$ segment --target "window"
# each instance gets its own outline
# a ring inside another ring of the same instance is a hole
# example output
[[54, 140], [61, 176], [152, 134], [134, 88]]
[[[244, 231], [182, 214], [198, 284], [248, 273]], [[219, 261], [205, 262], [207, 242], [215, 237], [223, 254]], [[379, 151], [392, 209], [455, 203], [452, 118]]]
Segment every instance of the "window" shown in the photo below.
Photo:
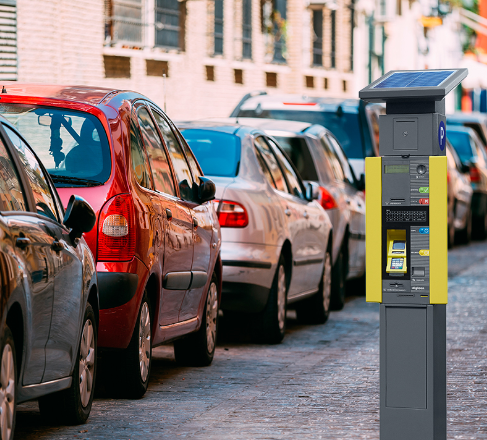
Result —
[[126, 42], [129, 43], [138, 43], [142, 44], [142, 31], [143, 27], [142, 16], [142, 0], [105, 0], [105, 39], [106, 43]]
[[148, 111], [145, 107], [141, 107], [137, 113], [143, 140], [149, 156], [154, 178], [156, 190], [171, 195], [176, 195], [172, 175], [165, 151], [162, 145], [156, 129]]
[[215, 81], [215, 79], [214, 66], [205, 66], [206, 74], [206, 80], [209, 81]]
[[237, 84], [243, 84], [243, 71], [240, 69], [234, 69], [234, 82]]
[[1, 1], [2, 25], [2, 37], [0, 43], [0, 52], [2, 55], [0, 59], [0, 79], [6, 81], [17, 81], [17, 22], [15, 2], [9, 1]]
[[273, 0], [274, 6], [274, 13], [273, 11], [274, 19], [274, 39], [275, 37], [274, 46], [274, 56], [273, 60], [279, 62], [286, 62], [286, 38], [287, 16], [287, 0]]
[[273, 72], [267, 72], [265, 73], [266, 77], [266, 86], [269, 87], [277, 87], [277, 73]]
[[312, 13], [313, 39], [312, 58], [312, 64], [315, 66], [323, 66], [323, 10], [321, 9], [311, 11]]
[[280, 149], [271, 139], [267, 139], [271, 145], [274, 153], [276, 155], [284, 173], [288, 186], [289, 192], [294, 196], [299, 198], [304, 199], [304, 195], [302, 186], [301, 186], [299, 177], [296, 174], [292, 166], [284, 155]]
[[182, 199], [191, 201], [195, 199], [193, 191], [193, 181], [190, 168], [180, 145], [169, 125], [162, 115], [155, 111], [154, 114], [155, 118], [160, 130], [172, 161], [177, 180], [179, 185], [180, 193]]
[[262, 156], [259, 150], [256, 147], [256, 156], [258, 160], [260, 166], [265, 175], [266, 179], [270, 184], [272, 186], [277, 189], [276, 185], [268, 166]]
[[280, 167], [276, 159], [269, 146], [262, 137], [257, 137], [254, 142], [254, 144], [258, 153], [257, 155], [261, 155], [270, 172], [271, 173], [275, 188], [283, 192], [287, 192], [287, 186]]
[[223, 40], [224, 36], [223, 32], [224, 28], [223, 23], [224, 16], [223, 15], [223, 0], [214, 0], [214, 54], [219, 55], [223, 55]]
[[186, 12], [186, 2], [175, 0], [155, 0], [155, 45], [163, 47], [174, 48], [184, 50], [184, 23]]
[[347, 90], [347, 82], [346, 80], [342, 80], [342, 86], [343, 92], [346, 92]]
[[104, 55], [104, 60], [105, 78], [131, 78], [131, 61], [129, 57], [117, 56], [110, 56]]
[[307, 88], [314, 88], [314, 77], [312, 76], [305, 76], [305, 84]]
[[331, 43], [330, 62], [331, 68], [336, 68], [336, 10], [332, 10], [330, 16], [331, 14]]
[[165, 73], [166, 77], [169, 77], [169, 68], [168, 63], [167, 61], [151, 60], [146, 60], [146, 75], [149, 76], [153, 76], [162, 77]]
[[301, 176], [304, 180], [317, 181], [319, 180], [314, 162], [308, 145], [304, 137], [275, 136], [274, 137], [282, 148], [286, 153]]
[[350, 184], [355, 185], [355, 180], [349, 164], [347, 159], [341, 147], [333, 136], [329, 135], [328, 134], [328, 138], [337, 158], [338, 158], [340, 164], [341, 170], [343, 173], [344, 177]]
[[18, 174], [14, 164], [2, 140], [0, 138], [0, 211], [27, 211], [27, 206]]
[[46, 177], [37, 159], [30, 149], [20, 137], [12, 130], [7, 126], [3, 126], [12, 143], [17, 150], [20, 159], [23, 165], [32, 189], [36, 206], [37, 213], [43, 215], [52, 219], [52, 220], [59, 221], [56, 212], [57, 212], [54, 199]]
[[140, 138], [136, 129], [135, 124], [131, 124], [131, 138], [130, 142], [131, 156], [131, 161], [135, 179], [140, 186], [150, 189], [152, 189], [150, 178], [150, 172], [147, 165], [147, 158], [145, 153], [142, 147]]
[[328, 138], [323, 135], [320, 139], [321, 144], [322, 144], [325, 155], [329, 163], [334, 175], [334, 178], [339, 181], [344, 181], [344, 175], [339, 161], [332, 147], [329, 142]]
[[350, 62], [349, 60], [350, 66], [350, 71], [352, 72], [354, 68], [354, 39], [355, 17], [355, 0], [351, 0], [350, 7], [349, 5], [350, 11]]
[[252, 59], [252, 0], [243, 0], [242, 3], [242, 59]]
[[328, 78], [324, 78], [323, 83], [323, 88], [326, 90], [328, 90], [329, 86], [329, 82]]

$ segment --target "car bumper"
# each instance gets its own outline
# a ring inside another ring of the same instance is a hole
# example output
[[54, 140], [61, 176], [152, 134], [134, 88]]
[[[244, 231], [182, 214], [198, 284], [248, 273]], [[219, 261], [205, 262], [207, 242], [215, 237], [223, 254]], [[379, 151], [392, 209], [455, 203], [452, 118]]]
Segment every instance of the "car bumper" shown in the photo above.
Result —
[[229, 242], [223, 242], [221, 253], [222, 257], [223, 273], [222, 299], [221, 306], [222, 310], [245, 312], [259, 312], [263, 310], [267, 302], [281, 250], [276, 246]]

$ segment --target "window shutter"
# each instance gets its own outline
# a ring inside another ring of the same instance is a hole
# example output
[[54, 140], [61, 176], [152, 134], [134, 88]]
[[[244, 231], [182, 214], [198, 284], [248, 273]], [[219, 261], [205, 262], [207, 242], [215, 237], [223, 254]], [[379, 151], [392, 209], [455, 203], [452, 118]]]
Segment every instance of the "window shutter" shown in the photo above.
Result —
[[17, 81], [17, 27], [16, 4], [16, 0], [0, 0], [0, 80]]

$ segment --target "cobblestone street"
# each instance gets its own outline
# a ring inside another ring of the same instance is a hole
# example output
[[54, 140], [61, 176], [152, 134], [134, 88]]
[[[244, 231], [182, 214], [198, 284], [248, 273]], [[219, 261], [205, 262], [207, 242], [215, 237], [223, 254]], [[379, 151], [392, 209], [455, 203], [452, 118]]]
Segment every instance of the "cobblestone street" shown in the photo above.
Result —
[[[140, 401], [119, 400], [101, 396], [95, 400], [90, 418], [86, 425], [71, 427], [47, 426], [41, 418], [35, 402], [20, 405], [18, 410], [16, 439], [165, 439], [184, 438], [207, 439], [379, 439], [379, 320], [378, 305], [365, 303], [364, 296], [351, 297], [342, 311], [332, 313], [327, 324], [320, 326], [301, 326], [289, 313], [288, 330], [284, 343], [273, 346], [252, 344], [240, 327], [233, 325], [230, 330], [223, 320], [219, 346], [212, 366], [205, 368], [183, 368], [176, 365], [171, 346], [156, 349], [149, 391]], [[487, 439], [487, 245], [482, 242], [466, 247], [457, 248], [450, 252], [450, 289], [448, 311], [448, 439]]]

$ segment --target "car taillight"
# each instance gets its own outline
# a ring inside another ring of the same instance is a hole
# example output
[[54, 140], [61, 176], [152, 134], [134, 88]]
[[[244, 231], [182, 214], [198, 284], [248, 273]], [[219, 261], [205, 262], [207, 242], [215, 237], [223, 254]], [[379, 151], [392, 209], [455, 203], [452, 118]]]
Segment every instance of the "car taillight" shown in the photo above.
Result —
[[447, 183], [450, 183], [450, 173], [448, 169], [447, 172]]
[[132, 259], [135, 253], [136, 232], [133, 201], [131, 195], [127, 194], [123, 194], [114, 197], [107, 202], [101, 210], [98, 225], [98, 250], [97, 257], [98, 261], [128, 261]]
[[246, 210], [243, 205], [236, 202], [224, 200], [219, 201], [215, 200], [215, 204], [217, 209], [217, 213], [220, 225], [222, 227], [242, 228], [248, 226], [248, 215]]
[[338, 206], [335, 200], [332, 196], [325, 188], [321, 187], [319, 187], [319, 197], [318, 201], [322, 207], [326, 210], [335, 208]]
[[476, 183], [480, 182], [481, 178], [480, 173], [476, 165], [472, 164], [470, 167], [470, 179], [472, 183]]

